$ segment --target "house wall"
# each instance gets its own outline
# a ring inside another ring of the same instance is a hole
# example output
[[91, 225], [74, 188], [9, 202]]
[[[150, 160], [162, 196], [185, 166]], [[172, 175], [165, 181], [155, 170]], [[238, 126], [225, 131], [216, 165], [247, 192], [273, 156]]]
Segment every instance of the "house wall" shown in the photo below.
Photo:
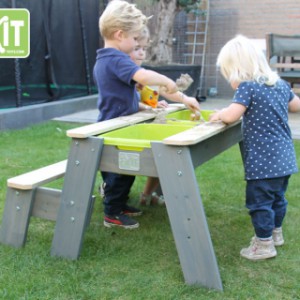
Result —
[[[203, 84], [206, 94], [210, 88], [216, 88], [220, 97], [228, 97], [232, 96], [233, 92], [227, 83], [217, 71], [215, 66], [218, 53], [223, 45], [237, 34], [242, 34], [252, 39], [264, 39], [267, 32], [282, 34], [300, 34], [300, 0], [201, 0], [210, 2], [209, 26], [208, 29], [205, 67]], [[143, 0], [127, 0], [130, 2], [136, 3], [141, 10], [147, 15], [154, 15], [152, 19], [149, 23], [150, 29], [156, 24], [155, 19], [156, 15], [155, 10], [157, 6], [153, 4], [157, 1]], [[174, 37], [177, 36], [175, 31]]]
[[216, 70], [215, 64], [218, 53], [223, 45], [237, 34], [242, 34], [253, 39], [264, 39], [267, 32], [282, 34], [300, 34], [300, 0], [210, 0], [210, 15], [208, 31], [208, 37], [206, 61], [205, 76], [205, 85], [208, 90], [211, 87], [217, 87], [218, 93], [220, 97], [228, 97], [232, 96], [233, 92], [228, 84]]

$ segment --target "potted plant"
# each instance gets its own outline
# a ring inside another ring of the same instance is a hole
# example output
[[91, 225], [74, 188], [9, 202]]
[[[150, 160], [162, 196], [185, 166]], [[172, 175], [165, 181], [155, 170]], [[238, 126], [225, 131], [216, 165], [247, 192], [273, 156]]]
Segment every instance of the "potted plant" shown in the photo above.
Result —
[[195, 15], [199, 15], [203, 14], [202, 4], [204, 0], [152, 0], [157, 4], [154, 16], [154, 21], [149, 22], [152, 27], [151, 42], [149, 48], [148, 47], [147, 59], [144, 65], [145, 68], [151, 69], [163, 74], [175, 80], [182, 74], [188, 73], [194, 80], [194, 84], [185, 92], [190, 95], [195, 96], [199, 85], [201, 66], [198, 64], [184, 63], [180, 58], [173, 59], [174, 47], [177, 43], [184, 43], [180, 40], [180, 36], [185, 38], [185, 31], [180, 35], [178, 30], [184, 30], [179, 26], [174, 30], [174, 25], [176, 25], [176, 18], [186, 18], [187, 13], [192, 13]]

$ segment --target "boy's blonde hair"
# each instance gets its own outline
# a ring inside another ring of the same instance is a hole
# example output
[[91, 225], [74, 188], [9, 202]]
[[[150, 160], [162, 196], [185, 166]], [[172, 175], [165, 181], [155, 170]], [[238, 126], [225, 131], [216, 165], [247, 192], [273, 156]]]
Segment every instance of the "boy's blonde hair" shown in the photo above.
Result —
[[147, 18], [140, 10], [136, 8], [134, 4], [131, 4], [126, 1], [120, 0], [112, 0], [107, 6], [101, 16], [99, 20], [99, 27], [101, 36], [105, 39], [111, 39], [116, 31], [121, 30], [127, 33], [140, 32], [144, 27], [147, 23]]
[[238, 83], [246, 81], [255, 81], [260, 83], [264, 83], [268, 85], [274, 85], [279, 78], [278, 74], [271, 69], [262, 50], [253, 44], [251, 40], [241, 35], [238, 35], [224, 45], [219, 54], [217, 60], [217, 65], [225, 79], [231, 83], [233, 82]]

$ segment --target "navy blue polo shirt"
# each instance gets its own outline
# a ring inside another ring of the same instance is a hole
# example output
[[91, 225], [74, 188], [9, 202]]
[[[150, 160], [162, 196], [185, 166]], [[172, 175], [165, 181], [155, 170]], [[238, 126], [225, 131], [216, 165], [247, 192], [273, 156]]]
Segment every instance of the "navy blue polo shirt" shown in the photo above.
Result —
[[241, 83], [237, 89], [232, 102], [242, 104], [247, 108], [243, 118], [242, 126], [244, 143], [244, 155], [245, 180], [276, 178], [292, 174], [298, 171], [294, 147], [288, 122], [288, 102], [293, 99], [294, 94], [289, 85], [286, 81], [280, 79], [274, 86], [270, 86], [252, 81]]
[[140, 68], [132, 61], [128, 55], [114, 48], [105, 48], [97, 50], [97, 57], [93, 72], [95, 82], [97, 86], [99, 95], [97, 104], [99, 111], [98, 121], [101, 121], [132, 114], [138, 112], [139, 108], [138, 104], [139, 102], [139, 98], [136, 92], [135, 83], [132, 79], [134, 75]]

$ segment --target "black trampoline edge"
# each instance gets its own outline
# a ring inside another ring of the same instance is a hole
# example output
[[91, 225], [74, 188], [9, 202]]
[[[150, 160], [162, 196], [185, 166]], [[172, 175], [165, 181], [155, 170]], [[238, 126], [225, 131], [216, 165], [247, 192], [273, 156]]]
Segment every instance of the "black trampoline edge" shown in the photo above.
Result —
[[6, 109], [0, 110], [0, 131], [15, 129], [20, 129], [38, 123], [44, 122], [51, 119], [78, 112], [97, 108], [97, 94], [87, 96], [71, 99], [40, 104], [27, 106], [16, 108]]

